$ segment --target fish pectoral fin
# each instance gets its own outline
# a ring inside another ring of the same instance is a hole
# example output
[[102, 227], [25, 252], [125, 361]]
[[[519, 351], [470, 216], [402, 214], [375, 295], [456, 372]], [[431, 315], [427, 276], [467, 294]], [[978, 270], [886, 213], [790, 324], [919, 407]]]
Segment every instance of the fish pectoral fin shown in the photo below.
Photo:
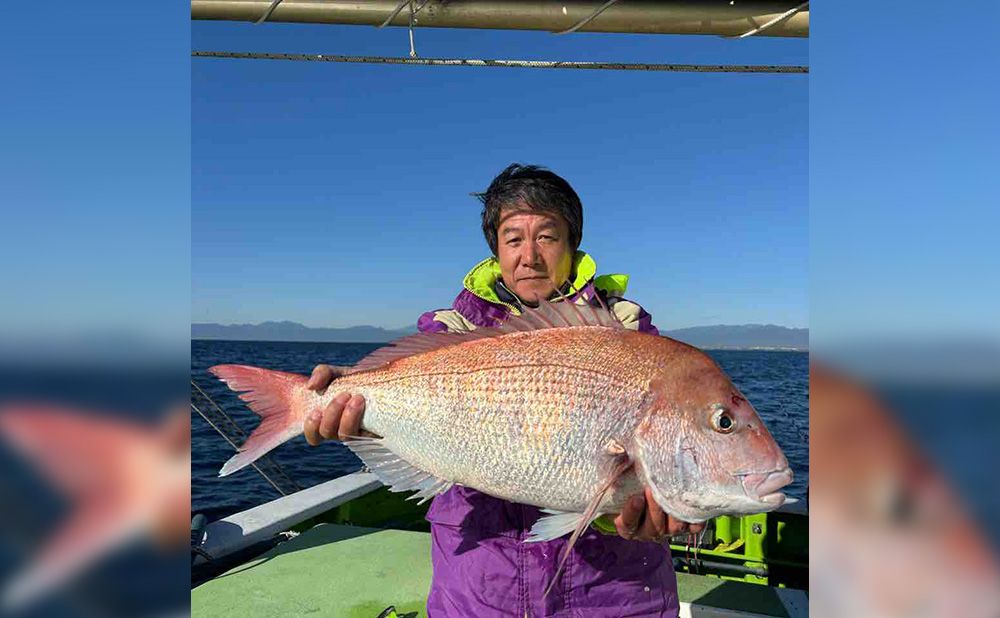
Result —
[[565, 547], [553, 578], [548, 584], [543, 593], [544, 599], [549, 593], [561, 574], [566, 561], [577, 541], [592, 521], [598, 517], [600, 506], [618, 479], [632, 468], [633, 464], [627, 456], [620, 456], [616, 458], [614, 467], [605, 482], [592, 498], [583, 514], [576, 514], [575, 525], [572, 534]]
[[420, 505], [433, 497], [450, 489], [454, 482], [436, 476], [416, 466], [399, 456], [387, 446], [384, 438], [375, 438], [355, 437], [343, 443], [362, 460], [367, 467], [393, 492], [417, 491], [406, 499], [420, 499]]
[[[536, 521], [531, 530], [526, 542], [540, 542], [553, 540], [575, 531], [581, 525], [581, 521], [586, 515], [582, 513], [566, 512], [544, 509], [543, 512], [547, 514]], [[583, 527], [589, 525], [592, 521], [586, 521]], [[596, 519], [597, 514], [591, 519]]]

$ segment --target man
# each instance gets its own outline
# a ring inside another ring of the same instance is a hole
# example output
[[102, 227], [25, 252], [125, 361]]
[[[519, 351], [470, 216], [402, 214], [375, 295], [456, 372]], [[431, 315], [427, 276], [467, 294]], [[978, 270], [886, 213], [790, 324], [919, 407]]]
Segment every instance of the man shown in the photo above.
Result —
[[[699, 531], [703, 526], [686, 524], [664, 514], [649, 494], [634, 496], [612, 524], [600, 521], [580, 538], [547, 598], [542, 592], [553, 577], [568, 539], [539, 543], [523, 542], [540, 513], [536, 507], [506, 502], [460, 485], [435, 498], [426, 517], [431, 524], [434, 577], [428, 600], [429, 616], [677, 616], [676, 582], [666, 538], [671, 535]], [[578, 250], [582, 237], [582, 206], [576, 193], [564, 179], [543, 168], [513, 164], [500, 173], [483, 194], [482, 230], [494, 256], [478, 264], [468, 274], [452, 308], [424, 313], [417, 322], [420, 332], [462, 331], [501, 324], [511, 315], [544, 299], [608, 306], [626, 327], [657, 335], [650, 316], [640, 306], [623, 298], [628, 278], [623, 275], [596, 276], [594, 259]], [[343, 395], [306, 422], [305, 435], [310, 444], [358, 434], [364, 410], [362, 397]], [[308, 386], [322, 390], [343, 370], [322, 364], [315, 368]]]

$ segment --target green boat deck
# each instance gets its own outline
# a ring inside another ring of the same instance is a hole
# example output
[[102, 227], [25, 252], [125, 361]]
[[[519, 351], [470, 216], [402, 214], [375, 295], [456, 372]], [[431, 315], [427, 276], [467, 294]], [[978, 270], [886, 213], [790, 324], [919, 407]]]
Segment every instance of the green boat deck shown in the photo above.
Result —
[[[199, 616], [245, 618], [303, 616], [331, 616], [347, 618], [376, 618], [384, 608], [394, 604], [400, 617], [416, 618], [425, 616], [426, 597], [431, 581], [430, 534], [423, 532], [324, 524], [316, 526], [254, 559], [192, 590], [192, 615]], [[678, 584], [682, 607], [681, 615], [703, 618], [732, 618], [755, 615], [780, 617], [806, 615], [804, 592], [795, 591], [678, 572]]]

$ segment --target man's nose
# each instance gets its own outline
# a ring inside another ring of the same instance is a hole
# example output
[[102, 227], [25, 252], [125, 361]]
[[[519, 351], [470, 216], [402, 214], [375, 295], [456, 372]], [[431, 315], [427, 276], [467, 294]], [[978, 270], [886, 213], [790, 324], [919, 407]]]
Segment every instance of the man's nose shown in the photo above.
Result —
[[537, 246], [534, 242], [527, 242], [522, 245], [522, 261], [528, 265], [535, 265], [538, 261], [540, 253]]

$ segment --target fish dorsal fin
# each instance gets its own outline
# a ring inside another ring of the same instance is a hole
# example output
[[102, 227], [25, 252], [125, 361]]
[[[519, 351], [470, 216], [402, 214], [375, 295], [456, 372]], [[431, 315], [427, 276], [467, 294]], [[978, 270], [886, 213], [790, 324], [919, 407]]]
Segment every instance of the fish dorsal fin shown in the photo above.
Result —
[[621, 329], [625, 328], [611, 311], [604, 306], [594, 307], [588, 303], [579, 305], [564, 297], [564, 302], [554, 303], [547, 301], [542, 301], [537, 308], [526, 307], [520, 315], [512, 316], [498, 329], [505, 334], [509, 332], [526, 331], [556, 328], [587, 327], [591, 326]]
[[482, 328], [475, 330], [460, 332], [432, 333], [421, 333], [410, 335], [394, 341], [390, 344], [371, 353], [354, 366], [352, 373], [361, 372], [376, 369], [396, 360], [480, 339], [496, 337], [506, 334], [499, 329], [495, 328]]
[[606, 307], [594, 307], [589, 304], [577, 306], [566, 298], [565, 302], [557, 303], [542, 301], [537, 308], [526, 307], [520, 315], [512, 315], [500, 326], [457, 332], [435, 333], [419, 333], [401, 338], [384, 347], [374, 351], [355, 365], [352, 374], [382, 367], [396, 360], [480, 339], [500, 337], [511, 333], [560, 328], [590, 327], [625, 328]]

